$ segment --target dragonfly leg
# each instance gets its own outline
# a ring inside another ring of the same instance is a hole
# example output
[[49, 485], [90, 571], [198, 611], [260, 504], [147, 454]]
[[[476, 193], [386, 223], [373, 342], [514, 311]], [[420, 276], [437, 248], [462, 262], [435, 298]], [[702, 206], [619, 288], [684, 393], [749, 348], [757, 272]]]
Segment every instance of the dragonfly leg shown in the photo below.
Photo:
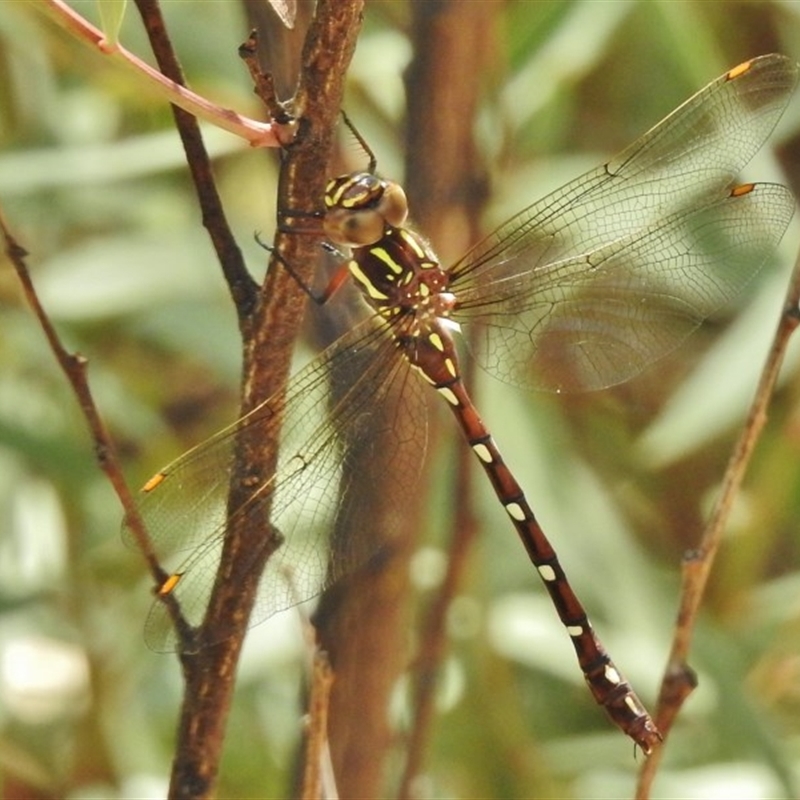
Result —
[[[257, 243], [271, 254], [286, 269], [289, 274], [311, 301], [320, 306], [324, 305], [346, 281], [349, 275], [349, 260], [345, 260], [334, 272], [323, 292], [316, 292], [304, 282], [289, 262], [279, 253], [275, 247], [264, 242], [257, 232], [254, 236]], [[323, 248], [327, 251], [342, 259], [347, 259], [335, 246], [323, 244]]]

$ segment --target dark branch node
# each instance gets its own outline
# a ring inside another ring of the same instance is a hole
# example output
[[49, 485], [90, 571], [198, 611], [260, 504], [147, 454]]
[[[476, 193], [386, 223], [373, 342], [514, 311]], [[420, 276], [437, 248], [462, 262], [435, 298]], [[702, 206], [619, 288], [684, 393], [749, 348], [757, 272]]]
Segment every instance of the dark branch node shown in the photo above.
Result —
[[293, 125], [295, 118], [286, 107], [291, 101], [283, 102], [278, 98], [274, 80], [272, 74], [262, 70], [257, 57], [258, 32], [253, 28], [248, 38], [238, 49], [239, 56], [245, 62], [254, 84], [254, 91], [264, 104], [268, 111], [271, 118], [277, 125], [284, 126]]

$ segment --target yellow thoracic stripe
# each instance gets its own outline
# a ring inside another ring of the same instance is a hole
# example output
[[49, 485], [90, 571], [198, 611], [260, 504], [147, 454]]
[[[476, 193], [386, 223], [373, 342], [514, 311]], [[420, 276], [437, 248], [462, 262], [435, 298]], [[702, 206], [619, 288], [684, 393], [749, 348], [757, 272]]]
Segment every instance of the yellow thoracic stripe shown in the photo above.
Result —
[[426, 255], [417, 238], [405, 229], [400, 229], [399, 233], [404, 242], [413, 249], [415, 253], [420, 260], [424, 259]]
[[369, 252], [386, 265], [396, 274], [400, 275], [404, 271], [402, 266], [395, 261], [384, 248], [376, 247], [372, 247]]
[[370, 298], [377, 300], [389, 300], [388, 296], [376, 288], [372, 282], [361, 269], [359, 265], [354, 261], [349, 262], [349, 270], [352, 275], [364, 288]]

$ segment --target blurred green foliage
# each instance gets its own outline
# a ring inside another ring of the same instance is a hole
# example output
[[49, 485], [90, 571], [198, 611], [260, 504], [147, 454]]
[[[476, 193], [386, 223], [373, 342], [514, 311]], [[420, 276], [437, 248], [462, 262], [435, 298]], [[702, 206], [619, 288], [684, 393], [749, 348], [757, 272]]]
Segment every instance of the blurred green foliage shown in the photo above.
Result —
[[[239, 343], [233, 311], [200, 220], [167, 106], [73, 40], [24, 3], [0, 3], [0, 200], [8, 222], [28, 251], [34, 283], [67, 345], [89, 357], [94, 396], [121, 450], [133, 484], [236, 416]], [[181, 684], [176, 660], [147, 651], [140, 634], [151, 596], [141, 561], [119, 542], [120, 507], [96, 466], [81, 415], [7, 266], [0, 273], [0, 752], [7, 789], [21, 783], [41, 787], [45, 797], [155, 797], [164, 795]], [[611, 651], [647, 700], [652, 701], [665, 661], [678, 593], [681, 554], [695, 542], [725, 466], [779, 311], [782, 292], [800, 238], [796, 221], [763, 278], [742, 299], [742, 311], [699, 333], [679, 355], [623, 388], [578, 398], [528, 397], [490, 380], [480, 381], [479, 403]], [[618, 150], [723, 70], [757, 53], [778, 50], [800, 58], [800, 2], [496, 2], [499, 71], [491, 77], [477, 130], [493, 182], [487, 227]], [[453, 609], [451, 653], [444, 671], [441, 706], [420, 797], [630, 797], [637, 765], [627, 744], [592, 704], [564, 635], [487, 484], [476, 480], [476, 511], [484, 527], [467, 584]], [[712, 581], [692, 660], [701, 681], [675, 730], [655, 797], [773, 798], [797, 793], [800, 689], [800, 424], [796, 360], [791, 357]], [[251, 632], [227, 743], [219, 797], [286, 797], [300, 730], [303, 645], [294, 615], [286, 613]], [[383, 173], [401, 175], [402, 71], [410, 56], [406, 2], [368, 3], [365, 30], [351, 71], [347, 107], [376, 152]], [[163, 3], [171, 34], [193, 89], [252, 117], [260, 114], [235, 49], [248, 33], [243, 10], [232, 0]], [[254, 274], [263, 273], [264, 255], [252, 241], [252, 231], [272, 232], [276, 178], [273, 154], [250, 150], [231, 136], [207, 128], [223, 201]], [[430, 547], [440, 547], [451, 503], [448, 465], [459, 442], [441, 436], [433, 460], [440, 479], [431, 494]], [[797, 169], [800, 94], [793, 102], [770, 145], [785, 145], [787, 169]], [[799, 184], [767, 147], [750, 171], [759, 178]], [[149, 51], [130, 6], [120, 34], [123, 45], [143, 56]], [[95, 3], [71, 3], [92, 19]], [[402, 691], [392, 714], [404, 720]]]

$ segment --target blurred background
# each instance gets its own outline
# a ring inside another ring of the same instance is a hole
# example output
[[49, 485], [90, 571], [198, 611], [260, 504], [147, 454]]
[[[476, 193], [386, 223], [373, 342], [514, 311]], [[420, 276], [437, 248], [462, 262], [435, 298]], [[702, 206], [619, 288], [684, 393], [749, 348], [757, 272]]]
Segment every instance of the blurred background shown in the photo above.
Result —
[[[132, 486], [236, 417], [241, 353], [235, 315], [201, 221], [169, 109], [131, 76], [80, 45], [26, 3], [1, 3], [0, 13], [0, 201], [8, 223], [26, 249], [39, 296], [69, 347], [87, 356], [94, 396], [119, 448]], [[0, 758], [6, 797], [139, 798], [165, 795], [181, 687], [177, 660], [148, 651], [140, 635], [152, 594], [142, 561], [120, 542], [121, 507], [96, 465], [82, 416], [7, 265], [0, 268]], [[571, 397], [528, 395], [476, 373], [478, 406], [528, 495], [606, 645], [649, 705], [653, 703], [667, 655], [676, 610], [682, 553], [697, 542], [766, 355], [800, 237], [796, 217], [776, 254], [742, 297], [657, 368], [614, 390]], [[463, 583], [448, 614], [448, 646], [424, 773], [413, 788], [418, 797], [500, 797], [617, 798], [631, 795], [637, 767], [630, 744], [610, 725], [587, 692], [567, 638], [486, 481], [477, 475], [468, 498], [453, 493], [452, 472], [461, 443], [447, 412], [434, 413], [421, 544], [411, 563], [415, 608], [422, 612], [441, 580], [454, 505], [468, 502], [479, 529]], [[778, 51], [800, 60], [800, 2], [480, 2], [489, 23], [479, 105], [475, 110], [476, 161], [484, 230], [612, 155], [723, 71], [756, 54]], [[654, 797], [797, 797], [800, 778], [800, 384], [794, 348], [712, 578], [691, 657], [701, 683], [676, 725]], [[297, 615], [289, 611], [250, 631], [217, 794], [229, 797], [289, 797], [302, 726], [305, 649]], [[422, 39], [412, 20], [414, 2], [368, 2], [344, 106], [376, 154], [381, 174], [407, 180], [409, 154], [403, 74]], [[262, 116], [236, 47], [247, 37], [256, 2], [164, 2], [170, 33], [193, 90], [251, 117]], [[253, 150], [229, 134], [204, 126], [223, 201], [254, 276], [262, 277], [266, 260], [252, 235], [275, 230], [276, 154]], [[800, 94], [745, 176], [800, 186]], [[388, 712], [398, 734], [385, 785], [394, 786], [409, 712], [408, 686], [399, 682]], [[132, 6], [121, 33], [122, 44], [147, 60], [149, 50]], [[464, 248], [429, 234], [446, 263]], [[345, 169], [364, 167], [351, 141], [342, 154]], [[95, 21], [95, 3], [70, 3]]]

